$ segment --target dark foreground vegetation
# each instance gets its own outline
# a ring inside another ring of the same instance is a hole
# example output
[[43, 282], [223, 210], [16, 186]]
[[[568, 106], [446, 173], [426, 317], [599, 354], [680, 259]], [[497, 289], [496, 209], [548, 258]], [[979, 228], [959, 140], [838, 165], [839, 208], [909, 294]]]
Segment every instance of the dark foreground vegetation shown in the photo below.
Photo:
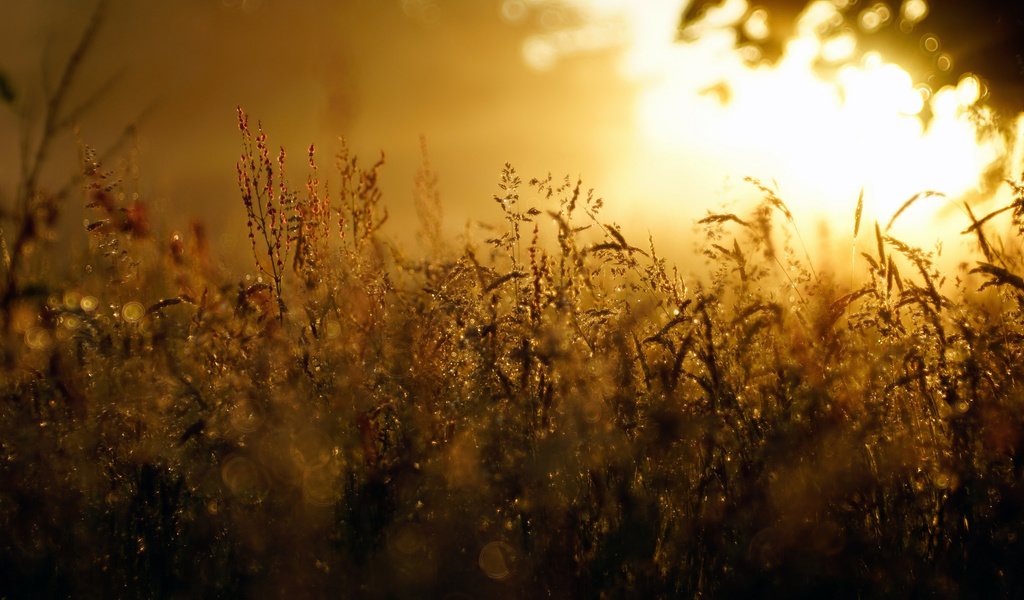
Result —
[[443, 237], [436, 181], [426, 163], [416, 183], [423, 249], [405, 254], [379, 234], [386, 215], [377, 183], [378, 169], [342, 151], [329, 174], [311, 147], [307, 167], [270, 149], [264, 134], [238, 112], [244, 148], [237, 175], [251, 234], [254, 274], [219, 272], [201, 229], [164, 237], [151, 232], [144, 203], [88, 149], [81, 153], [88, 251], [69, 265], [47, 239], [61, 205], [31, 186], [21, 206], [5, 214], [0, 315], [0, 597], [733, 597], [780, 595], [819, 597], [1019, 597], [1024, 591], [1024, 364], [1023, 187], [1001, 216], [965, 223], [978, 247], [976, 261], [958, 273], [940, 273], [926, 254], [851, 213], [850, 230], [872, 249], [857, 256], [856, 289], [816, 271], [802, 250], [787, 205], [768, 188], [749, 214], [711, 214], [701, 222], [706, 278], [682, 277], [659, 257], [652, 241], [638, 243], [600, 217], [601, 201], [574, 180], [521, 181], [510, 166], [502, 172], [495, 208], [501, 226], [475, 240]]

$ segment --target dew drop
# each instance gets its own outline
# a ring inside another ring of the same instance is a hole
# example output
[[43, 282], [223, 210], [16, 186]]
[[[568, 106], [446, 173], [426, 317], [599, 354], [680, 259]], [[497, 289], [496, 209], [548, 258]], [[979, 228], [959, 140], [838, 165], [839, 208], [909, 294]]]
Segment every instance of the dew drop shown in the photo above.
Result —
[[82, 296], [79, 292], [72, 290], [66, 291], [63, 298], [64, 306], [67, 310], [74, 310], [80, 307], [80, 304]]
[[136, 323], [141, 320], [145, 313], [145, 309], [141, 303], [137, 301], [132, 301], [125, 304], [122, 309], [121, 313], [125, 321], [129, 323]]
[[480, 568], [489, 578], [500, 581], [508, 578], [512, 572], [512, 568], [515, 558], [513, 549], [507, 543], [498, 541], [488, 543], [484, 546], [479, 555], [478, 562]]
[[60, 322], [62, 326], [69, 330], [74, 330], [78, 329], [81, 325], [81, 319], [74, 315], [69, 314], [63, 316]]
[[224, 484], [232, 494], [250, 499], [255, 499], [265, 491], [265, 481], [262, 473], [258, 465], [247, 457], [239, 455], [234, 455], [227, 459], [221, 466], [221, 477]]
[[39, 326], [33, 326], [28, 329], [25, 334], [25, 342], [28, 347], [34, 350], [47, 350], [52, 344], [52, 338], [48, 330]]
[[937, 58], [936, 63], [937, 68], [942, 71], [948, 71], [952, 68], [953, 64], [952, 57], [947, 53], [943, 53]]
[[324, 331], [327, 339], [337, 339], [341, 333], [341, 325], [337, 320], [329, 319], [324, 323]]

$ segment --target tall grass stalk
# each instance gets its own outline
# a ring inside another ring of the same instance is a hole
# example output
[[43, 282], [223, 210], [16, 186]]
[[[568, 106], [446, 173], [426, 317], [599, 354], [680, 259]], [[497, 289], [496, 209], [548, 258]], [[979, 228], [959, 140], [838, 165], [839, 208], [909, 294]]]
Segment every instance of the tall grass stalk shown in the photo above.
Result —
[[[162, 237], [149, 228], [146, 198], [129, 204], [121, 178], [92, 149], [82, 151], [88, 249], [65, 280], [38, 273], [39, 287], [5, 287], [0, 369], [0, 588], [6, 596], [247, 596], [738, 597], [770, 593], [831, 597], [1014, 597], [1022, 592], [1024, 377], [1023, 186], [1010, 206], [970, 221], [965, 232], [979, 243], [976, 264], [956, 273], [940, 273], [932, 255], [875, 227], [875, 250], [850, 259], [860, 286], [840, 292], [828, 272], [814, 269], [789, 209], [770, 189], [748, 213], [712, 214], [700, 221], [706, 273], [681, 272], [602, 215], [603, 201], [578, 179], [522, 179], [510, 164], [500, 170], [494, 236], [456, 244], [444, 239], [437, 181], [426, 160], [415, 186], [426, 250], [410, 253], [385, 237], [387, 213], [378, 180], [385, 160], [363, 163], [343, 145], [329, 174], [315, 148], [306, 151], [301, 175], [239, 109], [242, 150], [236, 169], [253, 261], [251, 276], [217, 272], [203, 227]], [[854, 243], [861, 226], [863, 193], [854, 213]]]

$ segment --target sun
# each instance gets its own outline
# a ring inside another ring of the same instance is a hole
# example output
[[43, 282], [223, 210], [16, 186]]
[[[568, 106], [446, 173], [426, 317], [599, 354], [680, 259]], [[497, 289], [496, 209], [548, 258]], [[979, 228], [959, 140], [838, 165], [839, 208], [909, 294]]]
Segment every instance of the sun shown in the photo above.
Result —
[[[836, 233], [846, 230], [858, 198], [864, 197], [864, 217], [887, 223], [907, 199], [921, 192], [933, 192], [900, 216], [898, 233], [906, 240], [926, 246], [963, 229], [964, 201], [981, 211], [1009, 193], [1002, 179], [1020, 174], [1024, 159], [1024, 113], [1009, 127], [995, 128], [993, 111], [985, 105], [985, 83], [972, 73], [963, 73], [956, 84], [934, 90], [916, 81], [904, 67], [883, 53], [859, 51], [856, 29], [867, 32], [894, 18], [915, 23], [926, 18], [931, 8], [926, 0], [905, 0], [896, 16], [881, 2], [859, 12], [855, 28], [836, 27], [846, 0], [809, 1], [778, 61], [759, 62], [758, 46], [740, 43], [738, 30], [750, 41], [769, 35], [768, 9], [752, 9], [746, 0], [726, 0], [706, 12], [690, 41], [680, 44], [675, 26], [688, 0], [558, 0], [574, 7], [584, 16], [576, 36], [560, 31], [539, 36], [524, 45], [524, 60], [538, 68], [550, 68], [559, 55], [573, 56], [593, 46], [573, 41], [602, 38], [601, 46], [617, 45], [622, 49], [621, 74], [635, 89], [634, 140], [620, 169], [620, 191], [644, 197], [634, 210], [647, 213], [698, 214], [719, 204], [720, 198], [697, 198], [720, 189], [732, 195], [736, 182], [752, 177], [771, 184], [810, 228], [824, 222]], [[952, 67], [951, 59], [940, 51], [938, 40], [924, 37], [922, 46]], [[690, 187], [681, 207], [679, 184]], [[672, 178], [673, 160], [681, 176]], [[603, 30], [604, 37], [582, 34]], [[529, 5], [544, 5], [546, 0], [532, 0]]]
[[[923, 191], [938, 192], [933, 197], [947, 199], [918, 210], [913, 221], [923, 228], [950, 212], [949, 205], [955, 200], [983, 190], [986, 174], [1008, 151], [1006, 140], [985, 124], [992, 116], [982, 102], [982, 82], [972, 74], [964, 74], [957, 85], [933, 91], [916, 83], [901, 66], [874, 52], [853, 60], [856, 41], [852, 35], [824, 40], [818, 34], [820, 21], [832, 18], [836, 9], [831, 2], [812, 3], [799, 21], [797, 33], [786, 45], [782, 58], [773, 65], [753, 66], [729, 34], [721, 30], [698, 44], [678, 46], [662, 57], [662, 68], [647, 75], [638, 98], [636, 119], [645, 136], [668, 149], [689, 143], [717, 149], [708, 153], [709, 160], [724, 161], [729, 169], [780, 183], [791, 204], [827, 220], [848, 219], [852, 202], [863, 189], [867, 212], [884, 223], [910, 196]], [[730, 10], [728, 1], [721, 10]]]

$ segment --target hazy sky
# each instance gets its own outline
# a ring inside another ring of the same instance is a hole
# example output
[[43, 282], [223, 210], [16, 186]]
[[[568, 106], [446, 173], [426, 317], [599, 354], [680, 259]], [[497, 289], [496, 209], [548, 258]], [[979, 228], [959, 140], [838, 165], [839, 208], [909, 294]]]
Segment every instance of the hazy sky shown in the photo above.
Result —
[[[672, 44], [682, 0], [148, 0], [111, 0], [97, 43], [75, 85], [79, 101], [114, 73], [121, 74], [107, 96], [81, 121], [82, 140], [101, 149], [147, 107], [153, 107], [140, 122], [138, 144], [141, 186], [166, 229], [181, 228], [191, 215], [202, 218], [225, 247], [244, 242], [243, 210], [235, 187], [234, 163], [240, 150], [234, 107], [241, 104], [291, 156], [290, 179], [296, 187], [305, 180], [304, 149], [316, 142], [326, 168], [342, 134], [367, 162], [383, 149], [388, 160], [383, 183], [394, 235], [414, 226], [411, 192], [423, 134], [440, 177], [450, 232], [460, 232], [468, 218], [499, 221], [492, 199], [503, 162], [513, 162], [525, 179], [546, 174], [580, 176], [608, 201], [609, 214], [640, 236], [672, 241], [687, 237], [694, 219], [734, 194], [747, 174], [776, 179], [791, 204], [845, 221], [862, 185], [881, 213], [923, 186], [936, 187], [928, 176], [941, 173], [952, 188], [970, 188], [945, 165], [981, 167], [1004, 148], [975, 149], [974, 131], [950, 116], [950, 126], [923, 135], [901, 107], [917, 93], [897, 70], [866, 66], [838, 83], [815, 80], [797, 49], [777, 68], [752, 70], [741, 65], [729, 39], [713, 35], [700, 48]], [[44, 79], [52, 82], [94, 6], [86, 0], [0, 0], [0, 65], [14, 85], [21, 107], [38, 110]], [[0, 111], [0, 161], [15, 165], [19, 122], [10, 110]], [[50, 182], [69, 171], [77, 151], [70, 136], [58, 142]], [[729, 81], [731, 102], [701, 90], [723, 77]], [[8, 190], [18, 171], [12, 168], [0, 172]], [[567, 56], [544, 65], [558, 51]]]
[[[410, 224], [412, 178], [419, 161], [419, 136], [425, 134], [454, 230], [459, 232], [468, 216], [497, 217], [491, 200], [503, 162], [512, 161], [526, 178], [547, 173], [581, 175], [599, 188], [622, 155], [632, 122], [630, 86], [616, 75], [614, 51], [591, 53], [543, 73], [528, 67], [522, 56], [523, 41], [538, 30], [538, 18], [511, 24], [502, 18], [502, 3], [494, 0], [453, 0], [430, 2], [391, 0], [313, 1], [113, 0], [96, 44], [77, 85], [80, 100], [108, 76], [120, 70], [121, 76], [104, 101], [82, 121], [82, 139], [101, 148], [148, 106], [154, 106], [139, 124], [141, 182], [174, 227], [188, 215], [236, 224], [244, 214], [235, 189], [234, 162], [240, 149], [234, 109], [240, 103], [254, 120], [261, 119], [274, 145], [283, 145], [292, 155], [291, 177], [294, 185], [304, 182], [304, 150], [312, 141], [322, 149], [326, 167], [341, 135], [369, 161], [382, 149], [388, 160], [383, 183], [396, 226]], [[4, 0], [0, 56], [22, 102], [38, 100], [44, 69], [52, 79], [86, 21], [92, 3], [63, 0]], [[12, 164], [18, 122], [7, 112], [1, 122], [5, 164]], [[69, 137], [57, 144], [60, 156], [74, 157], [74, 143]], [[8, 182], [17, 171], [3, 173]]]

